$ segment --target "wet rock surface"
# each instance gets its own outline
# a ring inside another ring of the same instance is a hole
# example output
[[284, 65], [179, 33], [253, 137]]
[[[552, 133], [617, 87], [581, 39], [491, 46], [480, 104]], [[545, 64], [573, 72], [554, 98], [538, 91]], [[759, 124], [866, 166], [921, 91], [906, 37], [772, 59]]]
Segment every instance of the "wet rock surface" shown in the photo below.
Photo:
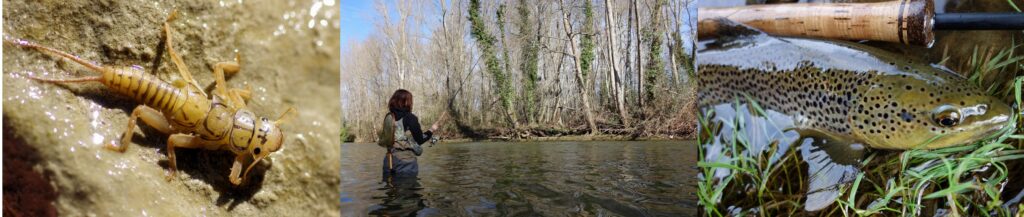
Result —
[[[298, 111], [281, 126], [286, 135], [284, 147], [255, 168], [240, 187], [231, 185], [227, 179], [233, 155], [225, 151], [177, 149], [178, 173], [167, 182], [166, 135], [142, 124], [135, 131], [135, 137], [124, 154], [104, 149], [102, 145], [119, 139], [126, 128], [130, 112], [139, 104], [129, 97], [116, 95], [98, 83], [56, 85], [29, 80], [26, 75], [50, 78], [71, 78], [96, 74], [78, 64], [4, 43], [3, 48], [3, 104], [5, 171], [29, 174], [33, 176], [5, 175], [4, 183], [34, 183], [9, 196], [5, 184], [5, 198], [37, 194], [32, 201], [43, 201], [39, 207], [4, 206], [12, 212], [49, 214], [46, 203], [61, 216], [155, 216], [236, 215], [281, 216], [337, 215], [340, 165], [338, 67], [339, 10], [334, 1], [157, 1], [101, 1], [67, 0], [63, 1], [3, 1], [4, 35], [52, 47], [107, 66], [139, 66], [168, 82], [181, 79], [162, 46], [162, 24], [173, 9], [178, 10], [177, 20], [172, 21], [174, 46], [198, 82], [205, 87], [213, 83], [211, 67], [218, 62], [232, 60], [237, 52], [241, 57], [241, 72], [227, 79], [232, 88], [252, 87], [252, 97], [247, 107], [260, 116], [275, 119], [291, 106]], [[7, 164], [9, 154], [21, 155], [27, 153], [34, 157], [18, 158], [19, 164]], [[46, 197], [48, 186], [56, 198]]]

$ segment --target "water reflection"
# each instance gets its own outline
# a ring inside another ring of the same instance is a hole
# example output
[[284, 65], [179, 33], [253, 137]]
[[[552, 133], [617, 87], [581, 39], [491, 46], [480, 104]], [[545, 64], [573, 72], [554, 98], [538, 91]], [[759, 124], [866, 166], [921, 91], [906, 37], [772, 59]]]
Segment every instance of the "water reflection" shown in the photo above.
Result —
[[405, 216], [410, 215], [423, 216], [432, 213], [436, 213], [436, 210], [428, 208], [425, 200], [420, 192], [423, 188], [416, 177], [401, 177], [397, 178], [387, 177], [383, 182], [384, 186], [376, 190], [385, 193], [382, 195], [374, 196], [373, 199], [380, 200], [379, 204], [375, 204], [369, 208], [369, 214], [376, 216]]
[[394, 179], [391, 183], [381, 182], [380, 158], [384, 155], [384, 150], [374, 144], [343, 144], [342, 149], [342, 216], [380, 215], [385, 216], [559, 216], [568, 214], [594, 216], [692, 216], [696, 214], [695, 177], [696, 145], [691, 142], [673, 141], [652, 142], [538, 142], [510, 143], [500, 142], [444, 144], [426, 148], [419, 160], [419, 179]]

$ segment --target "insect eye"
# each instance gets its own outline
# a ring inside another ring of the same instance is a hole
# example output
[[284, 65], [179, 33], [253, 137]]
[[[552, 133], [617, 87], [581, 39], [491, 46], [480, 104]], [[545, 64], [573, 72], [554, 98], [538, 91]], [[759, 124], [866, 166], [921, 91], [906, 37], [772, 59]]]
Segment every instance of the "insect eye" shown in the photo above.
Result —
[[958, 125], [960, 121], [960, 115], [958, 111], [950, 109], [935, 114], [934, 119], [937, 124], [943, 127], [952, 127]]
[[261, 152], [261, 148], [258, 147], [254, 149], [253, 152], [254, 154], [259, 155]]

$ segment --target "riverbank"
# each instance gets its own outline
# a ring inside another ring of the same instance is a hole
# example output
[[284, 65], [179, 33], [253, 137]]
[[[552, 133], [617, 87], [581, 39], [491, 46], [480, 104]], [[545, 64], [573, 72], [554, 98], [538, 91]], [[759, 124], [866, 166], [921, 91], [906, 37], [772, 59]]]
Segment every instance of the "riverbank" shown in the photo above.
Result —
[[600, 134], [598, 135], [572, 135], [560, 136], [538, 137], [522, 138], [516, 139], [505, 137], [493, 137], [482, 139], [461, 138], [443, 139], [440, 143], [453, 143], [476, 142], [488, 142], [509, 141], [532, 142], [559, 141], [685, 141], [695, 139], [691, 136], [687, 137], [679, 137], [671, 135], [664, 136], [653, 136], [635, 137], [628, 135], [618, 135]]
[[[445, 143], [454, 142], [495, 141], [654, 141], [677, 140], [693, 140], [697, 137], [694, 132], [696, 126], [692, 126], [693, 129], [675, 134], [658, 134], [646, 135], [626, 134], [622, 133], [618, 134], [605, 133], [601, 134], [588, 134], [582, 131], [578, 132], [571, 132], [540, 136], [524, 133], [512, 134], [508, 133], [502, 134], [495, 131], [488, 131], [492, 133], [486, 135], [476, 134], [472, 137], [446, 131], [435, 134]], [[341, 137], [343, 142], [374, 142], [376, 138], [358, 139], [354, 135], [346, 134], [349, 130], [343, 129]]]

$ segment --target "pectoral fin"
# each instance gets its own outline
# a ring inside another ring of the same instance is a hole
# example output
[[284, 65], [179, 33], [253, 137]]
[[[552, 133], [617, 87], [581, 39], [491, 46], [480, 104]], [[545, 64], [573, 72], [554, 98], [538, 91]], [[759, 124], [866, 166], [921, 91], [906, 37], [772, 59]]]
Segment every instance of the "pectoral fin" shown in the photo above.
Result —
[[854, 180], [859, 170], [866, 148], [863, 144], [854, 140], [824, 132], [809, 130], [800, 130], [801, 156], [808, 165], [808, 171], [810, 183], [806, 196], [806, 201], [804, 207], [806, 211], [816, 211], [827, 207], [833, 203], [842, 193], [840, 189]]

